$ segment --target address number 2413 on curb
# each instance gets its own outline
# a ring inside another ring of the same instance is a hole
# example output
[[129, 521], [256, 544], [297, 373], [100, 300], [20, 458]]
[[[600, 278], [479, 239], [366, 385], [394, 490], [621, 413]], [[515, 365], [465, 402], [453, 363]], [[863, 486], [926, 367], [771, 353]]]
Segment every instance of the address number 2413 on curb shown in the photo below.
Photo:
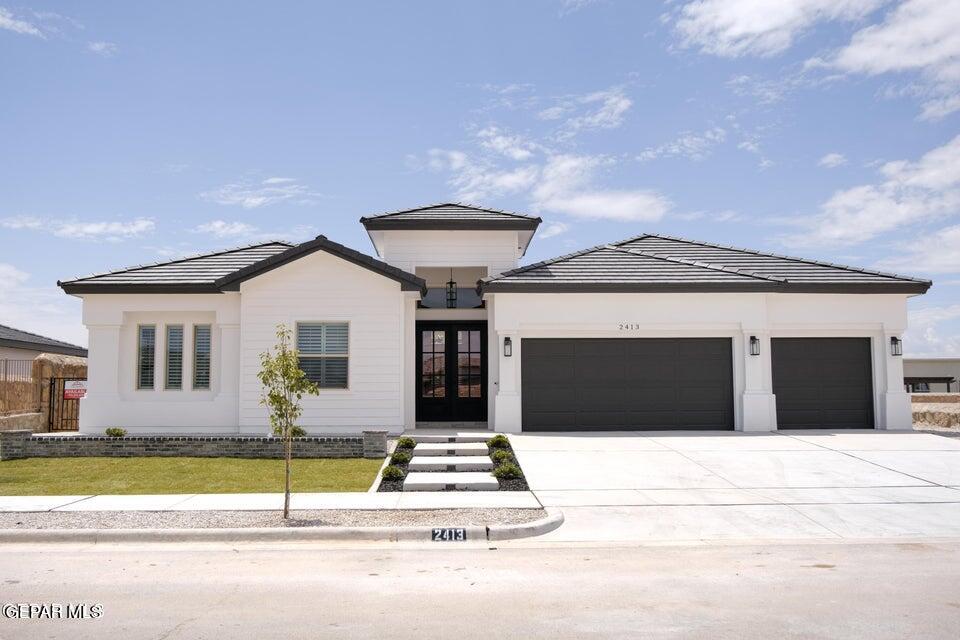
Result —
[[446, 542], [459, 541], [466, 541], [467, 539], [466, 528], [432, 528], [432, 541], [442, 541]]

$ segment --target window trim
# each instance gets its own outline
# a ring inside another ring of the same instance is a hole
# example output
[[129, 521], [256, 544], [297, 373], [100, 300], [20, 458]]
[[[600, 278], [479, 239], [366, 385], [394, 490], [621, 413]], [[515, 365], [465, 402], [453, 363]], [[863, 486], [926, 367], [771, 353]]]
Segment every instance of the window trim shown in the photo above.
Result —
[[[295, 321], [294, 345], [298, 358], [319, 359], [334, 358], [345, 358], [347, 361], [347, 378], [345, 387], [324, 387], [317, 383], [316, 384], [321, 393], [330, 392], [339, 392], [350, 391], [351, 387], [352, 368], [350, 364], [351, 357], [352, 325], [350, 320], [304, 320], [306, 321]], [[302, 354], [298, 347], [297, 349], [300, 327], [303, 325], [328, 325], [330, 324], [338, 324], [347, 326], [347, 348], [345, 353], [341, 354]]]
[[[156, 324], [152, 323], [142, 324], [138, 323], [137, 326], [136, 350], [134, 355], [135, 363], [135, 390], [152, 391], [156, 390], [156, 350], [157, 346], [156, 333]], [[153, 368], [152, 383], [150, 387], [142, 386], [141, 373], [142, 330], [142, 328], [153, 328]]]
[[[192, 349], [193, 355], [191, 375], [191, 389], [197, 391], [209, 391], [212, 389], [213, 349], [213, 327], [211, 323], [199, 323], [192, 325], [193, 329], [192, 334]], [[197, 328], [206, 327], [208, 331], [207, 374], [207, 386], [197, 386], [197, 358], [198, 354], [197, 347]]]
[[[175, 391], [183, 391], [184, 360], [183, 355], [185, 344], [185, 339], [184, 324], [180, 323], [164, 324], [164, 390]], [[179, 386], [171, 386], [169, 381], [170, 367], [170, 328], [180, 327], [180, 382]]]

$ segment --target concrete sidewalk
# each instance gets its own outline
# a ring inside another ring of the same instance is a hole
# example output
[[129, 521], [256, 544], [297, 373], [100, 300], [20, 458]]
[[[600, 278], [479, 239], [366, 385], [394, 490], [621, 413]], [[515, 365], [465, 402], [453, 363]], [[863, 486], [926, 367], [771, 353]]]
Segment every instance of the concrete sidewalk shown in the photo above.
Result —
[[[277, 510], [282, 508], [284, 494], [272, 493], [255, 494], [198, 494], [130, 495], [44, 496], [0, 496], [0, 511], [11, 512], [34, 511], [117, 511], [264, 510]], [[531, 492], [506, 492], [356, 493], [295, 493], [291, 495], [291, 508], [308, 510], [339, 509], [376, 510], [474, 508], [540, 508], [541, 504]]]

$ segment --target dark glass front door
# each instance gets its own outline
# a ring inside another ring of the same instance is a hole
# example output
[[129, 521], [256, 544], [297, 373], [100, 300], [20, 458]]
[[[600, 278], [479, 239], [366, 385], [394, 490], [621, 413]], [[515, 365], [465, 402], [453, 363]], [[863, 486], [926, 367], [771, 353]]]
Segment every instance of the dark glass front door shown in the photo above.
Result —
[[434, 322], [417, 322], [417, 388], [416, 417], [418, 421], [451, 421], [464, 422], [485, 421], [487, 417], [486, 394], [486, 322]]

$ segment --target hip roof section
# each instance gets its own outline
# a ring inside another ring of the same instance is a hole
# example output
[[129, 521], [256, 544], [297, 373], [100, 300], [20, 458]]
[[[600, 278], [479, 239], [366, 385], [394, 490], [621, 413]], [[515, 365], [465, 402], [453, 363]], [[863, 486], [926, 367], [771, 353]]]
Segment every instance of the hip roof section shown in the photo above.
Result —
[[541, 222], [542, 218], [459, 203], [443, 203], [385, 213], [379, 215], [360, 218], [360, 221], [368, 231], [397, 229], [424, 230], [535, 230]]
[[702, 291], [822, 293], [924, 293], [931, 285], [930, 281], [846, 266], [654, 234], [643, 234], [614, 244], [602, 245], [523, 267], [479, 281], [480, 292], [587, 292], [591, 291], [630, 292], [656, 291], [669, 292]]

